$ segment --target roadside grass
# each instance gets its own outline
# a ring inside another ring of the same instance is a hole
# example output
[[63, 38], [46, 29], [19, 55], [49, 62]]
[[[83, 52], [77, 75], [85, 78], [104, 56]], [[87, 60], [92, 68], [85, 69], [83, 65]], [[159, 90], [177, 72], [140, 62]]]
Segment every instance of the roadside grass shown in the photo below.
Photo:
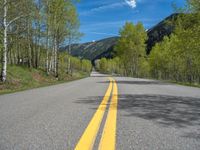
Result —
[[196, 83], [186, 83], [173, 81], [166, 81], [168, 82], [180, 85], [187, 86], [200, 88], [200, 84]]
[[[187, 83], [183, 82], [179, 82], [171, 80], [161, 80], [153, 78], [149, 78], [147, 77], [145, 78], [140, 78], [143, 79], [156, 80], [167, 83], [170, 83], [179, 85], [191, 87], [195, 87], [200, 88], [200, 84], [196, 83], [188, 83], [190, 82]], [[117, 74], [112, 75], [110, 76], [114, 76], [121, 77], [121, 75]]]
[[6, 83], [4, 83], [0, 82], [0, 94], [4, 94], [11, 93], [19, 91], [41, 87], [53, 85], [71, 81], [83, 78], [88, 76], [88, 74], [83, 72], [74, 72], [72, 76], [68, 75], [67, 75], [63, 78], [60, 80], [56, 79], [54, 76], [50, 75], [49, 75], [44, 71], [40, 69], [30, 69], [26, 67], [19, 66], [13, 65], [8, 65], [7, 75], [7, 79]]
[[149, 78], [147, 79], [153, 80], [157, 80], [162, 82], [175, 84], [185, 86], [191, 87], [195, 87], [200, 88], [200, 84], [196, 83], [191, 83], [179, 82], [171, 80], [161, 80], [153, 78]]
[[195, 87], [200, 88], [200, 84], [196, 83], [189, 83], [179, 82], [171, 80], [161, 80], [153, 78], [145, 78], [143, 79], [157, 80], [162, 82], [175, 84], [178, 85], [186, 86], [191, 87]]

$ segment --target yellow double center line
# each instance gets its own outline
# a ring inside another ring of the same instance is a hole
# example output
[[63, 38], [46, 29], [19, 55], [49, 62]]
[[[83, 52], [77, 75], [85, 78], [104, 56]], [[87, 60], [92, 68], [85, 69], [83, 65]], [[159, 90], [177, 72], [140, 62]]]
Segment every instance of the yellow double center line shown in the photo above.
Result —
[[105, 95], [102, 101], [94, 115], [84, 132], [82, 136], [77, 144], [75, 148], [75, 150], [92, 150], [98, 133], [104, 115], [106, 110], [106, 107], [110, 98], [111, 92], [112, 94], [112, 95], [109, 108], [108, 113], [104, 127], [98, 150], [115, 150], [116, 140], [116, 130], [117, 114], [118, 94], [118, 90], [116, 82], [114, 79], [110, 78], [110, 83]]

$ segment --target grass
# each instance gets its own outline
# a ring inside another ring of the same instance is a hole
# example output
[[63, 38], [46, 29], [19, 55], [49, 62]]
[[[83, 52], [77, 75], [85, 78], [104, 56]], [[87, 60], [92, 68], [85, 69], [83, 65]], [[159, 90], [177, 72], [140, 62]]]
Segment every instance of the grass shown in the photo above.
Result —
[[152, 78], [148, 78], [151, 80], [156, 80], [164, 82], [169, 83], [180, 85], [191, 87], [195, 87], [200, 88], [200, 84], [196, 83], [183, 82], [179, 82], [172, 80], [164, 80]]
[[175, 84], [177, 84], [185, 86], [196, 87], [200, 88], [200, 84], [196, 83], [197, 84], [193, 83], [187, 83], [181, 82], [171, 81], [167, 81]]
[[164, 82], [169, 83], [180, 85], [191, 87], [195, 87], [200, 88], [200, 84], [196, 83], [191, 83], [187, 82], [189, 83], [183, 82], [179, 82], [172, 80], [164, 80], [152, 78], [148, 78], [151, 80], [156, 80]]
[[87, 73], [81, 72], [76, 72], [71, 76], [67, 75], [61, 80], [56, 79], [55, 77], [51, 75], [47, 75], [43, 70], [37, 69], [30, 69], [26, 67], [17, 66], [13, 65], [14, 66], [8, 66], [7, 75], [7, 79], [6, 83], [0, 83], [0, 94], [4, 94], [11, 93], [19, 91], [41, 87], [53, 85], [66, 82], [75, 80], [83, 78], [88, 76]]

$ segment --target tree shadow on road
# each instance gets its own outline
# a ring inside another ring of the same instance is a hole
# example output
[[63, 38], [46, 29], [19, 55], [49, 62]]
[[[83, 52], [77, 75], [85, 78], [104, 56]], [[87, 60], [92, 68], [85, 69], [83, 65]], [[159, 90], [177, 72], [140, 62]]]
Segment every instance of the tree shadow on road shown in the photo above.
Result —
[[[170, 85], [170, 83], [165, 82], [161, 81], [147, 80], [137, 81], [136, 80], [134, 81], [135, 80], [131, 81], [127, 80], [129, 81], [125, 80], [117, 80], [117, 82], [116, 80], [117, 84], [126, 84], [141, 85]], [[100, 83], [109, 83], [109, 81], [104, 81], [106, 82], [97, 82]]]
[[186, 97], [181, 97], [165, 95], [121, 95], [120, 94], [119, 99], [118, 109], [122, 109], [126, 111], [127, 113], [126, 117], [127, 116], [134, 116], [149, 120], [153, 120], [155, 122], [163, 125], [172, 126], [180, 128], [183, 127], [200, 125], [200, 99], [198, 98]]
[[[200, 129], [200, 100], [199, 98], [187, 97], [183, 97], [164, 95], [121, 95], [120, 94], [119, 99], [118, 109], [124, 110], [128, 113], [124, 116], [134, 117], [138, 117], [146, 120], [150, 120], [159, 125], [161, 125], [165, 127], [174, 127], [179, 129], [180, 128], [195, 127]], [[200, 132], [186, 132], [188, 133], [184, 133], [183, 137], [187, 138], [200, 139]]]
[[[168, 127], [183, 128], [192, 127], [194, 126], [200, 129], [200, 98], [187, 97], [183, 97], [164, 95], [147, 95], [143, 94], [145, 95], [119, 95], [118, 110], [122, 110], [125, 112], [123, 113], [125, 117], [136, 117], [152, 121], [155, 123], [164, 127]], [[79, 100], [78, 103], [88, 104], [92, 106], [96, 107], [91, 109], [93, 109], [97, 108], [101, 101], [103, 97], [99, 96], [100, 97], [89, 97]], [[183, 137], [191, 138], [200, 139], [200, 133], [186, 133]]]
[[[75, 103], [82, 104], [86, 104], [91, 106], [91, 109], [95, 109], [96, 110], [101, 103], [104, 97], [105, 96], [99, 96], [95, 97], [91, 97], [83, 98], [75, 102]], [[109, 103], [107, 104], [102, 104], [105, 105], [109, 105]]]

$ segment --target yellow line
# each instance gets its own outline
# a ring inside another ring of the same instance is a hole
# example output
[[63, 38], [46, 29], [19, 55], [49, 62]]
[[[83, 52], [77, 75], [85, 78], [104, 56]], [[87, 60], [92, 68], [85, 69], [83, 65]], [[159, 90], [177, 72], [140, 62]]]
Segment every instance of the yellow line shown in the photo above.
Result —
[[103, 116], [105, 112], [107, 103], [108, 103], [112, 89], [113, 82], [111, 78], [110, 80], [110, 83], [108, 88], [102, 101], [94, 115], [87, 127], [82, 136], [77, 144], [75, 148], [75, 150], [92, 150], [98, 131], [100, 127], [101, 121], [102, 123]]
[[105, 125], [103, 131], [103, 132], [99, 146], [98, 150], [115, 150], [116, 142], [116, 129], [117, 117], [117, 113], [118, 97], [118, 88], [116, 83], [114, 80], [113, 91], [113, 92], [111, 100], [109, 109], [108, 114]]

